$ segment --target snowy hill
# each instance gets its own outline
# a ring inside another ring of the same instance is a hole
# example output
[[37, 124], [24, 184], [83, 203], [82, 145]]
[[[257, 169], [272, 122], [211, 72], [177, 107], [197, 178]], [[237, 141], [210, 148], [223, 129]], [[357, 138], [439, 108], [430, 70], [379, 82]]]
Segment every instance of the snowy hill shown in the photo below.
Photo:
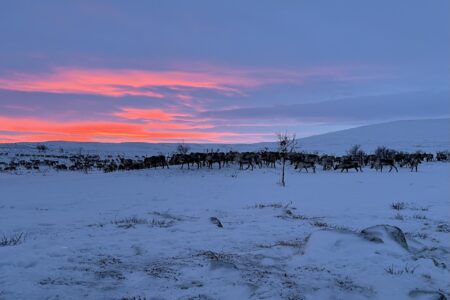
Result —
[[430, 120], [419, 120], [397, 121], [365, 126], [304, 138], [299, 140], [299, 145], [302, 150], [313, 151], [342, 153], [352, 145], [359, 144], [367, 151], [372, 151], [378, 146], [384, 146], [406, 151], [419, 151], [417, 150], [430, 151], [446, 150], [450, 149], [450, 119], [432, 119]]
[[[399, 121], [370, 125], [303, 138], [298, 140], [298, 151], [317, 151], [321, 153], [329, 153], [342, 154], [353, 145], [360, 144], [366, 152], [370, 152], [378, 146], [385, 146], [404, 151], [437, 151], [450, 149], [450, 119], [433, 119], [429, 120], [421, 120]], [[115, 155], [122, 154], [129, 156], [136, 155], [170, 154], [176, 152], [177, 143], [156, 144], [144, 143], [101, 143], [67, 142], [45, 142], [51, 152], [58, 152], [62, 149], [66, 152], [74, 153], [107, 154]], [[266, 149], [276, 149], [276, 144], [271, 142], [252, 144], [188, 144], [191, 152], [203, 152], [208, 150], [235, 151], [256, 151]], [[17, 143], [15, 144], [0, 144], [0, 152], [12, 152], [17, 153], [35, 151], [37, 143]]]

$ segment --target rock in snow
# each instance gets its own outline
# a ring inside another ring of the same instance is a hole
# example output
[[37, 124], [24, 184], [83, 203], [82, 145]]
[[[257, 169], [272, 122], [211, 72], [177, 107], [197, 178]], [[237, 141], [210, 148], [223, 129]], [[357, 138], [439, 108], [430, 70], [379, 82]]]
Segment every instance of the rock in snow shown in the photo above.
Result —
[[221, 228], [223, 228], [223, 226], [220, 220], [216, 217], [211, 217], [210, 219], [211, 223], [212, 223], [218, 227]]
[[408, 245], [404, 234], [402, 230], [396, 226], [386, 225], [375, 225], [362, 230], [360, 234], [364, 238], [370, 241], [380, 243], [384, 243], [388, 240], [391, 240], [397, 243], [402, 247], [408, 251]]

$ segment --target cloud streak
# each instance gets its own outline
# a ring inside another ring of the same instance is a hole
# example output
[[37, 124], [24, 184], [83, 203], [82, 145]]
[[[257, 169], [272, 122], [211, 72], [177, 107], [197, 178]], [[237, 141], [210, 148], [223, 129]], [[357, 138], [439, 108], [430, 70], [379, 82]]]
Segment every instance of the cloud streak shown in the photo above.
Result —
[[272, 120], [295, 121], [299, 124], [304, 123], [355, 123], [389, 120], [446, 117], [450, 116], [450, 110], [447, 103], [450, 96], [450, 91], [431, 92], [423, 91], [418, 91], [414, 92], [410, 92], [365, 96], [361, 96], [321, 102], [287, 105], [257, 106], [232, 109], [204, 111], [199, 114], [201, 117], [230, 122], [239, 122], [246, 121], [252, 123], [264, 120]]
[[317, 67], [299, 71], [264, 69], [235, 69], [215, 67], [210, 67], [206, 70], [196, 71], [109, 69], [64, 68], [60, 67], [47, 72], [35, 73], [20, 73], [14, 72], [0, 78], [0, 89], [29, 92], [63, 93], [78, 94], [92, 94], [116, 97], [128, 95], [164, 98], [168, 96], [161, 88], [166, 88], [172, 91], [169, 95], [182, 100], [190, 100], [189, 89], [200, 89], [213, 90], [226, 95], [242, 95], [244, 90], [268, 85], [287, 84], [303, 85], [307, 80], [324, 77], [342, 81], [358, 80], [366, 78], [361, 75], [354, 74], [356, 67]]
[[169, 113], [164, 111], [160, 109], [141, 109], [128, 107], [124, 107], [118, 112], [111, 113], [112, 115], [120, 118], [131, 120], [150, 120], [165, 121], [169, 121], [173, 120], [177, 117], [188, 116], [185, 114]]

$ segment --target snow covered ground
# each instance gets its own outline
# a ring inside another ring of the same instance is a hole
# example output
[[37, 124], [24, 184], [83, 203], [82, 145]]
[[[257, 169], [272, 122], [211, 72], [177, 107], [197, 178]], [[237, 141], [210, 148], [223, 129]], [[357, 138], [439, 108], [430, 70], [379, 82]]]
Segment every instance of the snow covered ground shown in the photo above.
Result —
[[[265, 168], [239, 172], [237, 166], [219, 169], [182, 170], [178, 168], [108, 173], [54, 172], [42, 173], [22, 172], [18, 174], [0, 173], [0, 234], [10, 239], [18, 238], [18, 244], [0, 247], [0, 299], [304, 299], [437, 299], [450, 291], [450, 245], [449, 241], [450, 163], [431, 162], [421, 164], [418, 174], [402, 168], [399, 173], [381, 173], [368, 169], [361, 173], [352, 172], [346, 173], [335, 172], [299, 173], [289, 167], [286, 188], [278, 185], [280, 169]], [[375, 225], [397, 226], [406, 236], [406, 245], [396, 227], [375, 227], [361, 234], [361, 230]], [[215, 216], [223, 225], [223, 229], [210, 221]], [[375, 242], [380, 237], [383, 243]]]
[[[0, 299], [296, 299], [445, 299], [450, 293], [450, 163], [442, 162], [421, 163], [418, 173], [403, 168], [398, 172], [380, 173], [365, 167], [363, 173], [318, 170], [315, 174], [296, 171], [289, 166], [287, 170], [286, 188], [279, 185], [281, 167], [239, 171], [237, 164], [219, 169], [181, 170], [178, 165], [165, 169], [107, 173], [93, 171], [89, 173], [45, 170], [31, 171], [0, 172]], [[372, 151], [376, 146], [383, 145], [399, 150], [432, 152], [450, 149], [449, 119], [437, 120], [398, 122], [363, 127], [299, 140], [300, 150], [341, 154], [353, 144], [361, 144], [366, 151]], [[98, 144], [47, 142], [49, 149], [46, 154], [72, 153], [137, 156], [174, 152], [177, 144]], [[36, 143], [0, 144], [0, 161], [8, 162], [18, 154], [37, 154]], [[247, 151], [274, 147], [272, 143], [249, 145], [191, 145], [191, 152], [212, 149]]]

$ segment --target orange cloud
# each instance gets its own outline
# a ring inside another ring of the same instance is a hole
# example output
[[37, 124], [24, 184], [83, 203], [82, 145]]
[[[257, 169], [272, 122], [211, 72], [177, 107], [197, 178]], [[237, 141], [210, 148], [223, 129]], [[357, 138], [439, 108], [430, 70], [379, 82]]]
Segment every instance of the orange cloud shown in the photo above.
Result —
[[181, 130], [204, 129], [214, 128], [215, 126], [209, 123], [204, 119], [195, 118], [191, 115], [183, 113], [171, 113], [158, 109], [145, 109], [124, 107], [118, 112], [113, 113], [110, 115], [126, 120], [135, 120], [146, 121], [146, 128], [154, 130]]
[[[117, 122], [109, 122], [105, 121], [97, 122], [59, 122], [28, 118], [13, 118], [0, 116], [0, 142], [23, 142], [55, 140], [74, 141], [122, 142], [177, 142], [183, 140], [190, 142], [211, 142], [222, 143], [244, 135], [233, 132], [205, 132], [192, 130], [192, 126], [183, 127], [183, 125], [177, 124], [159, 124], [159, 128], [154, 130], [146, 124], [133, 124]], [[172, 129], [189, 129], [189, 131], [175, 131]]]

